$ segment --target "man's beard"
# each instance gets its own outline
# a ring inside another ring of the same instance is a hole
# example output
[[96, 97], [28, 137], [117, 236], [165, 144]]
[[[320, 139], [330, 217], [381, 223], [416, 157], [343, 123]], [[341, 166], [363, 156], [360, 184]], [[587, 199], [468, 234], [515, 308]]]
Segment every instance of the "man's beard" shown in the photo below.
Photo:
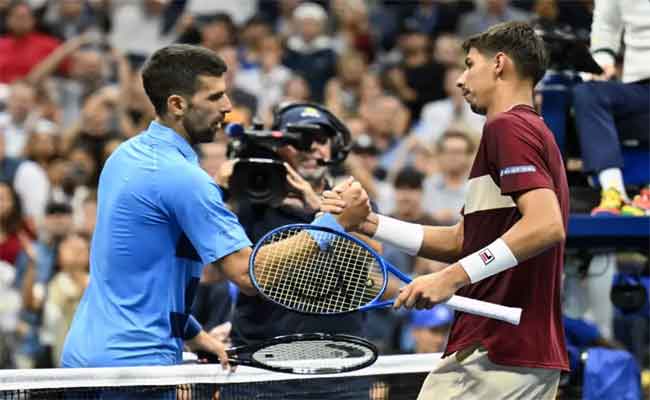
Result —
[[202, 143], [213, 142], [216, 132], [212, 123], [205, 125], [207, 117], [194, 111], [192, 105], [190, 104], [187, 115], [182, 118], [182, 123], [193, 145]]
[[313, 184], [318, 183], [324, 178], [327, 172], [327, 166], [320, 166], [315, 169], [306, 170], [303, 168], [298, 168], [297, 172], [301, 175], [304, 179]]
[[473, 103], [469, 103], [470, 105], [471, 110], [475, 113], [481, 115], [486, 115], [487, 113], [487, 112], [486, 108], [477, 106]]

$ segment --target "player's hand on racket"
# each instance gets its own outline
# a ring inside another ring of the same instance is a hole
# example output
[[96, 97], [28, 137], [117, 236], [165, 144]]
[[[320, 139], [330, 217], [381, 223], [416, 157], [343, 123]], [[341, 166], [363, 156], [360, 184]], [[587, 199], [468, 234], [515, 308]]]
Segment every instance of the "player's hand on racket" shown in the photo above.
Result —
[[453, 296], [457, 290], [469, 282], [469, 278], [462, 268], [459, 264], [454, 264], [440, 271], [420, 276], [402, 288], [400, 294], [394, 304], [394, 308], [404, 307], [408, 309], [415, 308], [419, 310], [424, 309], [429, 309], [438, 304], [447, 300]]
[[226, 351], [226, 345], [220, 340], [214, 337], [202, 330], [196, 337], [186, 342], [191, 351], [195, 352], [202, 351], [215, 354], [218, 358], [221, 365], [224, 370], [234, 370], [234, 367], [231, 367], [228, 361], [228, 355]]

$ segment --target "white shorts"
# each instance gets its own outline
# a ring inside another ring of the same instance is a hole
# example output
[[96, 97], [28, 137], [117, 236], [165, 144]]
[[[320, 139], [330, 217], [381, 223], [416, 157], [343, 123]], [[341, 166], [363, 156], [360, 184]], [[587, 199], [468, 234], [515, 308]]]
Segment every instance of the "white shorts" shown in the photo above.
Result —
[[560, 370], [551, 369], [519, 367], [494, 364], [489, 360], [487, 350], [480, 346], [475, 346], [450, 355], [441, 361], [425, 380], [419, 393], [418, 400], [485, 399], [495, 400], [500, 399], [529, 399], [533, 400], [546, 399], [555, 399], [560, 377]]

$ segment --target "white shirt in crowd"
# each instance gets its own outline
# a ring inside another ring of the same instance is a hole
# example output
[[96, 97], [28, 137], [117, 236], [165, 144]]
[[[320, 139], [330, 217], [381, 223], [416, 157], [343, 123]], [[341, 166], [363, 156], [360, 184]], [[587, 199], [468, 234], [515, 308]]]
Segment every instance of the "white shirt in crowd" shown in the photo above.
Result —
[[650, 1], [628, 0], [596, 0], [594, 10], [591, 34], [591, 50], [594, 54], [594, 59], [601, 65], [615, 65], [613, 54], [619, 53], [621, 45], [621, 33], [625, 31], [623, 38], [625, 45], [622, 82], [626, 83], [633, 82], [650, 78]]

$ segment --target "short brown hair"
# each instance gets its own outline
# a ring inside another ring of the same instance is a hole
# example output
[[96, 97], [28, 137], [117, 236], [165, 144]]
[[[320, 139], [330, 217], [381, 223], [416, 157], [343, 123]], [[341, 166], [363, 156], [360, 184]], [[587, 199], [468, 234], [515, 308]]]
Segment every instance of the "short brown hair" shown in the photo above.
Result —
[[206, 48], [184, 44], [175, 44], [157, 50], [147, 61], [142, 71], [143, 85], [146, 93], [154, 107], [158, 116], [164, 116], [167, 111], [167, 100], [169, 96], [176, 94], [191, 97], [199, 88], [199, 76], [204, 75], [221, 77], [228, 69], [225, 63], [217, 54]]
[[498, 51], [507, 54], [514, 62], [516, 70], [522, 78], [530, 78], [534, 85], [542, 78], [547, 68], [548, 58], [544, 42], [535, 32], [532, 26], [525, 22], [505, 22], [493, 26], [486, 31], [467, 38], [462, 45], [463, 49], [467, 54], [472, 47], [483, 54], [495, 55]]

